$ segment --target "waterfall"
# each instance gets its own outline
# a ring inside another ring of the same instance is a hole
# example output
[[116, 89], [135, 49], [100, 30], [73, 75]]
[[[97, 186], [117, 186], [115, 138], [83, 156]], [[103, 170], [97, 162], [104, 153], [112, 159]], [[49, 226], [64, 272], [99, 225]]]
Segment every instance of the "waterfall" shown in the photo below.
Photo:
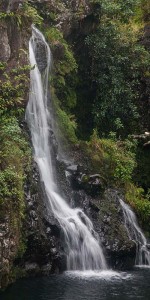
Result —
[[[52, 120], [52, 117], [48, 108], [48, 102], [50, 97], [48, 97], [48, 78], [51, 61], [51, 55], [49, 47], [40, 31], [33, 26], [32, 31], [32, 35], [29, 44], [30, 63], [32, 67], [30, 74], [30, 93], [26, 113], [26, 118], [31, 134], [34, 151], [34, 157], [39, 169], [41, 182], [43, 183], [44, 188], [49, 207], [54, 216], [60, 224], [63, 234], [66, 247], [67, 257], [67, 270], [96, 270], [107, 269], [105, 258], [98, 237], [94, 231], [92, 223], [80, 208], [72, 209], [58, 192], [57, 186], [54, 181], [52, 159], [50, 151], [50, 124]], [[42, 57], [38, 54], [38, 50], [41, 44], [44, 49]]]
[[148, 246], [146, 238], [143, 233], [138, 224], [136, 217], [134, 213], [128, 205], [121, 199], [120, 198], [120, 203], [123, 210], [124, 220], [128, 235], [130, 239], [135, 241], [136, 245], [136, 254], [135, 265], [140, 266], [150, 266], [150, 251], [148, 248]]

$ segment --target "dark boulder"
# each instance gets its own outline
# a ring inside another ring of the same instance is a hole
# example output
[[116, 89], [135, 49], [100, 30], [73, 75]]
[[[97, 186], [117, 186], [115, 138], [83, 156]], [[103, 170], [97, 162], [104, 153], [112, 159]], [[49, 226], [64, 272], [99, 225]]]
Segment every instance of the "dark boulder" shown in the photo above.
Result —
[[82, 166], [78, 165], [72, 165], [67, 168], [67, 170], [70, 175], [70, 179], [72, 187], [76, 189], [82, 189], [86, 191], [86, 193], [94, 197], [99, 194], [105, 189], [106, 183], [105, 179], [99, 174], [88, 174], [87, 170]]

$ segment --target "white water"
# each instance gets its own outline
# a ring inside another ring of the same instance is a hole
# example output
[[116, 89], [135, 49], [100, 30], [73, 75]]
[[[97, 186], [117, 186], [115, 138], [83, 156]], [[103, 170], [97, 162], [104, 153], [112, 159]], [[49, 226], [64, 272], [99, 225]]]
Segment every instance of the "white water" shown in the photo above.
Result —
[[87, 279], [94, 280], [94, 281], [98, 279], [108, 280], [119, 279], [127, 279], [132, 278], [132, 275], [125, 272], [118, 272], [110, 270], [104, 270], [102, 271], [71, 271], [67, 271], [66, 270], [65, 275], [73, 278], [77, 277], [83, 279], [81, 278]]
[[144, 235], [137, 222], [137, 221], [136, 217], [134, 213], [131, 209], [124, 201], [120, 199], [120, 203], [122, 207], [124, 216], [124, 220], [128, 235], [130, 239], [135, 241], [136, 243], [136, 256], [135, 265], [140, 266], [150, 266], [150, 251], [148, 250], [146, 237]]
[[[43, 182], [46, 195], [48, 199], [49, 206], [55, 217], [58, 221], [64, 234], [65, 243], [67, 247], [67, 270], [106, 270], [107, 268], [106, 262], [99, 242], [94, 231], [92, 223], [88, 217], [84, 213], [81, 209], [72, 209], [59, 194], [53, 177], [53, 172], [52, 161], [50, 153], [49, 134], [50, 129], [49, 124], [51, 117], [48, 108], [48, 77], [51, 60], [51, 56], [49, 47], [40, 31], [33, 27], [32, 36], [29, 43], [30, 62], [31, 66], [35, 66], [30, 75], [30, 93], [29, 100], [26, 112], [26, 117], [31, 133], [34, 150], [34, 158], [39, 168], [41, 181]], [[36, 62], [35, 51], [37, 51], [39, 42], [44, 44], [47, 57], [47, 66], [44, 73], [41, 75]]]

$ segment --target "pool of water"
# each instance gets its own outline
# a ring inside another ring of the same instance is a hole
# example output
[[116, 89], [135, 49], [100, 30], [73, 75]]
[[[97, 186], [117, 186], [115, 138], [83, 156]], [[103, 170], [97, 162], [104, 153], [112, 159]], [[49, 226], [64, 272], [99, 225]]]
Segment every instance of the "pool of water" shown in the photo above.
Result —
[[130, 272], [121, 272], [119, 273], [111, 271], [105, 271], [97, 273], [91, 272], [66, 272], [60, 275], [52, 275], [48, 277], [43, 277], [23, 279], [19, 280], [14, 284], [9, 287], [5, 292], [0, 294], [0, 300], [114, 300], [112, 299], [119, 300], [136, 300], [140, 299], [145, 300], [150, 300], [150, 269], [136, 269]]

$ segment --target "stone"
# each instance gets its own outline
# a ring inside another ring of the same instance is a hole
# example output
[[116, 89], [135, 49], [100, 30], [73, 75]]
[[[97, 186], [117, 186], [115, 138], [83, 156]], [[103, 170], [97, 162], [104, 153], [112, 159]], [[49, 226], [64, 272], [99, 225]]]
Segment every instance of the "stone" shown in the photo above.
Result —
[[25, 265], [25, 270], [28, 274], [32, 275], [30, 274], [34, 274], [39, 273], [40, 269], [39, 265], [36, 263], [28, 263], [28, 261]]
[[51, 251], [52, 255], [56, 255], [57, 253], [57, 249], [56, 248], [52, 248]]
[[78, 166], [76, 165], [71, 165], [67, 167], [67, 171], [71, 172], [72, 173], [77, 172]]
[[51, 233], [51, 230], [49, 226], [46, 230], [46, 233], [49, 234]]
[[47, 275], [51, 272], [52, 266], [49, 262], [48, 264], [42, 266], [41, 271], [43, 275]]

